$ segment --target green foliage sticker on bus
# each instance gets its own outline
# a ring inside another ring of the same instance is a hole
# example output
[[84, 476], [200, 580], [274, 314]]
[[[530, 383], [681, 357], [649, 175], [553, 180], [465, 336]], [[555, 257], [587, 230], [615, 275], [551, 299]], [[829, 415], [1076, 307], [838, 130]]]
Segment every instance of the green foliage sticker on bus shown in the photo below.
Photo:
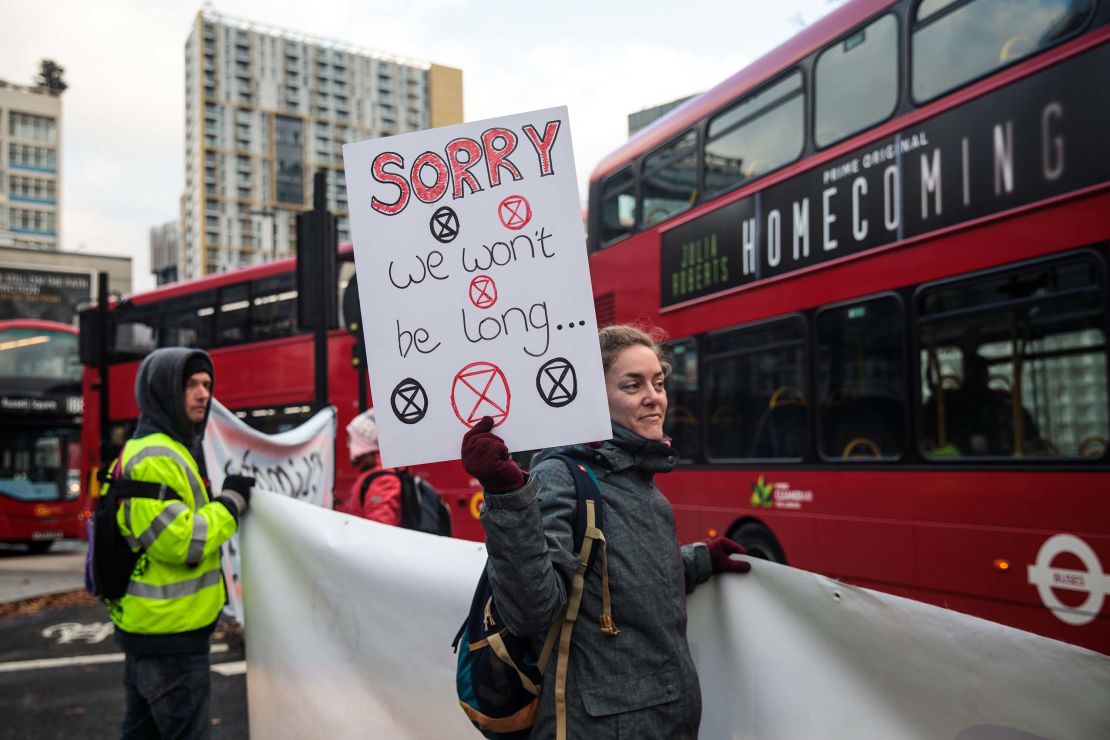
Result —
[[761, 474], [752, 486], [752, 491], [751, 502], [753, 506], [768, 508], [772, 507], [772, 486], [765, 482], [764, 478]]

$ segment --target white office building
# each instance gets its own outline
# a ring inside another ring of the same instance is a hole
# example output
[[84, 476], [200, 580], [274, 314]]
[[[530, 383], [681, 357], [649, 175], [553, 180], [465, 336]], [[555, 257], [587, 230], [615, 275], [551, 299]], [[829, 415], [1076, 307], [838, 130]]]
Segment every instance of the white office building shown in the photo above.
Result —
[[61, 128], [62, 110], [61, 97], [40, 88], [19, 86], [0, 80], [0, 246], [34, 250], [57, 251], [61, 241]]

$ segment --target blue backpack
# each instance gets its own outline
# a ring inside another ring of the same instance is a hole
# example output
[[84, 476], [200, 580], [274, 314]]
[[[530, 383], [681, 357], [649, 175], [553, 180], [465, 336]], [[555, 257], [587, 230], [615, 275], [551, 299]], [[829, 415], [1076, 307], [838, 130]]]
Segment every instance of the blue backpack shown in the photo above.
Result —
[[586, 464], [561, 455], [555, 455], [569, 468], [575, 483], [577, 503], [573, 534], [574, 546], [579, 559], [563, 618], [552, 624], [542, 647], [537, 653], [535, 642], [530, 637], [515, 635], [504, 626], [488, 577], [488, 564], [481, 574], [468, 615], [452, 644], [458, 656], [456, 678], [458, 696], [462, 709], [484, 736], [493, 740], [511, 740], [528, 738], [535, 718], [544, 671], [558, 640], [555, 696], [558, 737], [566, 737], [565, 685], [572, 630], [579, 612], [586, 576], [600, 553], [603, 599], [602, 630], [613, 636], [619, 632], [612, 622], [609, 596], [605, 541], [603, 531], [604, 508], [596, 477]]

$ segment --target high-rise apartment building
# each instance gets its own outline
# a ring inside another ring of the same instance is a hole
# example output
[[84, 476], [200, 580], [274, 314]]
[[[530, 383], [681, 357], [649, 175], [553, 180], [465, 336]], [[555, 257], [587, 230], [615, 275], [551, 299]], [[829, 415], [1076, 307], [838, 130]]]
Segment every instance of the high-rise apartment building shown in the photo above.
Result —
[[59, 250], [61, 235], [61, 97], [43, 89], [15, 85], [0, 80], [0, 246], [39, 250]]
[[178, 272], [181, 256], [180, 222], [175, 220], [150, 229], [150, 271], [155, 277], [156, 285], [162, 285], [178, 281]]
[[186, 101], [186, 191], [181, 204], [183, 255], [178, 275], [184, 279], [274, 259], [295, 251], [297, 213], [312, 207], [312, 176], [318, 169], [327, 172], [328, 206], [338, 216], [340, 241], [350, 240], [341, 148], [344, 143], [462, 122], [462, 72], [454, 68], [405, 60], [347, 45], [201, 11], [185, 47]]

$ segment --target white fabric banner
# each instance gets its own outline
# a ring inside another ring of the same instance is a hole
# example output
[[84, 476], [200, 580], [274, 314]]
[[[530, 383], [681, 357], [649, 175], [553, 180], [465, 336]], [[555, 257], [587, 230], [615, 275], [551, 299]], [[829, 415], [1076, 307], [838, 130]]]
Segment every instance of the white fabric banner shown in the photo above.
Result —
[[330, 509], [333, 501], [335, 461], [336, 411], [334, 407], [324, 408], [295, 429], [271, 435], [253, 429], [213, 398], [204, 437], [204, 451], [212, 492], [219, 492], [225, 475], [236, 473], [255, 477], [259, 487]]
[[[241, 474], [255, 477], [260, 488], [276, 492], [328, 509], [332, 507], [334, 488], [336, 421], [336, 409], [330, 406], [318, 412], [297, 428], [269, 436], [250, 427], [213, 397], [205, 432], [203, 445], [212, 498], [217, 496], [225, 477], [230, 474]], [[236, 534], [223, 548], [222, 564], [229, 600], [226, 611], [243, 625], [242, 595], [239, 538]]]
[[[936, 607], [843, 584], [803, 571], [755, 560], [752, 574], [714, 578], [689, 599], [689, 633], [703, 692], [702, 738], [950, 738], [954, 740], [1017, 740], [1110, 737], [1110, 657]], [[246, 634], [251, 735], [261, 738], [336, 737], [479, 738], [459, 708], [455, 691], [455, 658], [449, 646], [465, 616], [485, 557], [482, 545], [384, 526], [258, 491], [244, 526], [244, 573], [251, 628]]]

